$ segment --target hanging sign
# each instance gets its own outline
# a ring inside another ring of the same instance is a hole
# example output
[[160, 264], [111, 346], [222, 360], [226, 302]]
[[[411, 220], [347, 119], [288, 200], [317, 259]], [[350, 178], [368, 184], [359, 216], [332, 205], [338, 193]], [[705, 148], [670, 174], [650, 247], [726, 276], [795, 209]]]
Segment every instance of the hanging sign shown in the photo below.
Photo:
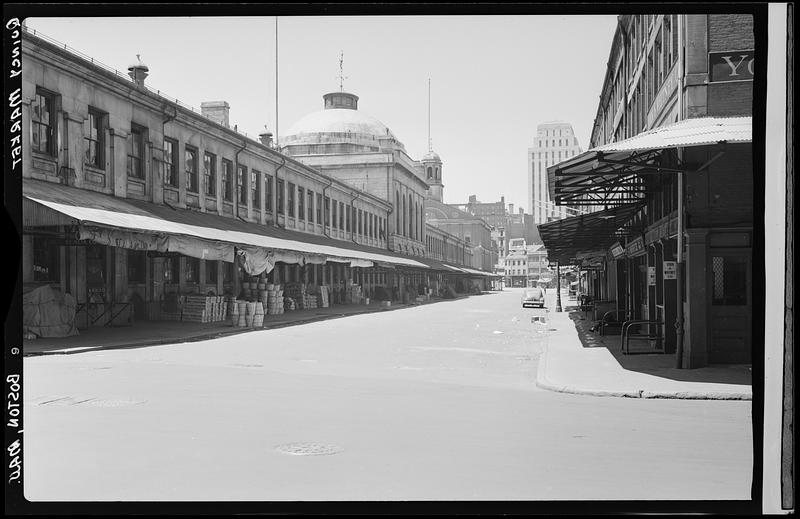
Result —
[[618, 242], [617, 242], [611, 246], [610, 251], [612, 258], [616, 259], [624, 255], [625, 253], [625, 248]]
[[648, 266], [647, 268], [647, 272], [648, 286], [655, 286], [656, 284], [656, 268], [653, 266]]
[[663, 261], [663, 276], [664, 280], [673, 280], [677, 279], [677, 261]]
[[646, 251], [643, 237], [639, 236], [627, 245], [627, 249], [626, 250], [628, 257], [635, 257], [645, 253]]

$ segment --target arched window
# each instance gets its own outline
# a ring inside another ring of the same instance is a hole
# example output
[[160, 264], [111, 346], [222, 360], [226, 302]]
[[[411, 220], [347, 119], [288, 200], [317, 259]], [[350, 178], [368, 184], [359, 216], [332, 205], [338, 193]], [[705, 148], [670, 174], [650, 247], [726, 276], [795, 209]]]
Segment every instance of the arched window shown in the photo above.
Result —
[[416, 222], [417, 224], [415, 228], [416, 239], [421, 239], [422, 233], [421, 234], [420, 223], [421, 220], [419, 210], [419, 205], [416, 201], [415, 204], [415, 208]]
[[436, 179], [440, 180], [441, 179], [440, 172], [439, 168], [437, 167], [435, 170]]
[[409, 192], [408, 197], [408, 231], [407, 236], [413, 239], [413, 230], [414, 232], [413, 223], [413, 204], [411, 195]]
[[395, 208], [396, 220], [396, 227], [395, 231], [397, 234], [401, 234], [401, 215], [400, 211], [401, 205], [399, 192], [396, 192], [396, 204]]
[[404, 195], [402, 198], [402, 233], [400, 233], [404, 236], [407, 236], [407, 226], [406, 199]]
[[427, 169], [427, 178], [432, 178], [432, 169], [433, 168], [429, 167]]

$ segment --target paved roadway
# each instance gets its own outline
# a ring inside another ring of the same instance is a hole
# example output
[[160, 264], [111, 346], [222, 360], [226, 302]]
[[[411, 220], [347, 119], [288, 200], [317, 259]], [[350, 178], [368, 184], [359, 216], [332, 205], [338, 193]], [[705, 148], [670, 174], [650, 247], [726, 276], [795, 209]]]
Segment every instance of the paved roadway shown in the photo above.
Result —
[[[502, 292], [425, 306], [245, 334], [204, 342], [24, 359], [25, 439], [25, 495], [30, 501], [186, 501], [603, 500], [749, 500], [752, 461], [751, 402], [626, 399], [555, 393], [535, 387], [537, 360], [549, 331], [529, 318], [541, 310], [521, 309], [518, 288]], [[282, 453], [295, 447], [332, 453], [311, 456]]]

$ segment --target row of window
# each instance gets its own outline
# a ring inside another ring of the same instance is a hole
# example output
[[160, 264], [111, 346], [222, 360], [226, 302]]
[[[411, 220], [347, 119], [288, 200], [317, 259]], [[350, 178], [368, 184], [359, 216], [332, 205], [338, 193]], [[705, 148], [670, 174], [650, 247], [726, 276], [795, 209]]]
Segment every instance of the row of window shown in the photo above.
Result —
[[[275, 199], [278, 214], [322, 224], [330, 227], [375, 239], [386, 239], [386, 220], [371, 212], [351, 206], [288, 182], [284, 201], [284, 180], [278, 179], [242, 165], [236, 167], [235, 198], [240, 204], [260, 208], [263, 194], [266, 211], [273, 211], [273, 194], [278, 194]], [[38, 87], [32, 109], [32, 147], [38, 153], [55, 156], [56, 118], [58, 95]], [[214, 153], [204, 152], [202, 161], [203, 193], [207, 196], [216, 197], [218, 187], [218, 165], [220, 165], [220, 188], [223, 201], [232, 202], [234, 194], [233, 161], [224, 158], [220, 160]], [[89, 116], [84, 124], [85, 164], [101, 169], [105, 167], [104, 153], [108, 114], [89, 106]], [[145, 147], [148, 129], [132, 123], [127, 159], [127, 173], [130, 178], [145, 179]], [[163, 146], [163, 163], [164, 183], [168, 186], [179, 188], [179, 142], [165, 136]], [[200, 150], [185, 144], [182, 161], [186, 190], [191, 193], [199, 193], [200, 157]], [[407, 227], [406, 231], [416, 235], [421, 234], [422, 219], [409, 212], [408, 217], [404, 216], [403, 221], [413, 222], [414, 227]]]
[[[563, 147], [570, 146], [574, 144], [574, 140], [566, 139], [560, 139], [556, 140], [556, 139], [549, 140], [545, 139], [538, 139], [538, 146], [540, 147], [547, 146], [549, 142], [552, 147]], [[558, 144], [556, 146], [556, 141]]]
[[423, 235], [424, 219], [423, 213], [424, 207], [421, 203], [413, 201], [411, 192], [406, 196], [401, 196], [398, 190], [396, 193], [396, 204], [395, 208], [397, 233], [412, 239], [421, 240]]
[[[654, 101], [655, 97], [678, 58], [678, 15], [664, 15], [656, 27], [654, 15], [639, 15], [634, 17], [626, 50], [627, 58], [617, 70], [614, 79], [605, 117], [603, 129], [606, 133], [601, 142], [606, 142], [612, 137], [617, 140], [639, 134], [647, 125], [647, 114]], [[624, 108], [627, 122], [615, 135], [613, 125], [620, 107]], [[639, 60], [646, 60], [636, 85], [628, 84], [638, 69]], [[655, 32], [653, 44], [648, 53], [646, 49], [651, 30]], [[630, 89], [634, 89], [634, 95], [630, 103], [623, 102], [626, 94]]]
[[455, 261], [463, 263], [464, 260], [463, 249], [452, 243], [445, 243], [444, 240], [436, 238], [433, 236], [426, 236], [426, 240], [427, 250], [431, 255], [442, 258], [445, 260]]
[[[572, 134], [570, 130], [565, 130], [561, 128], [557, 129], [553, 129], [552, 132], [552, 136], [562, 136], [562, 130], [566, 136], [571, 136]], [[544, 133], [546, 137], [550, 137], [551, 135], [551, 130], [547, 129]], [[539, 133], [541, 136], [541, 131]]]
[[[575, 150], [563, 151], [556, 151], [545, 152], [533, 153], [532, 155], [534, 159], [532, 166], [535, 170], [538, 162], [539, 171], [544, 171], [544, 168], [551, 166], [549, 165], [557, 164], [571, 157], [575, 156], [577, 152]], [[544, 164], [541, 162], [544, 158]]]

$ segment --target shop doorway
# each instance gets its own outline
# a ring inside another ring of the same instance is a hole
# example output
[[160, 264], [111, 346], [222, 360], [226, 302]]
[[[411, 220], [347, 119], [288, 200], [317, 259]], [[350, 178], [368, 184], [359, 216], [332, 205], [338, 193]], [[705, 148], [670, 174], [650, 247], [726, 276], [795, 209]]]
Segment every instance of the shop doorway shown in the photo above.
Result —
[[711, 343], [709, 351], [709, 363], [724, 363], [747, 364], [751, 363], [752, 328], [752, 256], [750, 252], [712, 250], [710, 254], [710, 264], [708, 270], [710, 279], [711, 309]]

